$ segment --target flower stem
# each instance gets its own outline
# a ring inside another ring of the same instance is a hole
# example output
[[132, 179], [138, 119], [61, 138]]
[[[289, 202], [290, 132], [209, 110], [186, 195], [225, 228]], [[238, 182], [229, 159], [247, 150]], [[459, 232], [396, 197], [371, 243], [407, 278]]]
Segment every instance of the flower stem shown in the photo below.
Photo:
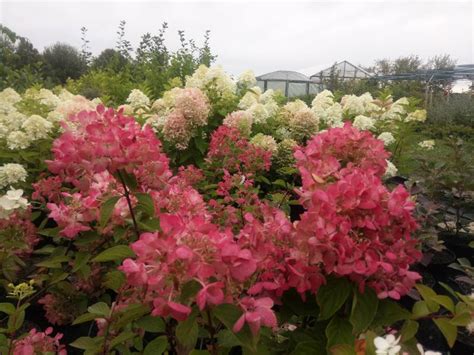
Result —
[[124, 191], [124, 195], [127, 201], [133, 223], [134, 228], [137, 238], [141, 237], [140, 236], [140, 232], [136, 220], [135, 215], [133, 210], [129, 191], [127, 187], [124, 179], [119, 169], [117, 172], [120, 180], [122, 184]]

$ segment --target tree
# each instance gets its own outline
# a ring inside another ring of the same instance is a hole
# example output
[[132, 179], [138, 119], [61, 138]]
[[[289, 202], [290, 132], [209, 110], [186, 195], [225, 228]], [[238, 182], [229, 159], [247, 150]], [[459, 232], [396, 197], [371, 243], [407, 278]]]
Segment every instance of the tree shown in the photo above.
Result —
[[47, 48], [43, 51], [42, 56], [46, 66], [45, 69], [47, 76], [51, 78], [53, 82], [65, 84], [68, 78], [77, 79], [86, 71], [86, 64], [79, 51], [74, 47], [68, 44], [59, 42]]
[[102, 51], [92, 62], [92, 68], [95, 69], [106, 70], [110, 70], [116, 73], [125, 69], [125, 67], [131, 62], [127, 58], [123, 56], [120, 52], [111, 48], [109, 48]]

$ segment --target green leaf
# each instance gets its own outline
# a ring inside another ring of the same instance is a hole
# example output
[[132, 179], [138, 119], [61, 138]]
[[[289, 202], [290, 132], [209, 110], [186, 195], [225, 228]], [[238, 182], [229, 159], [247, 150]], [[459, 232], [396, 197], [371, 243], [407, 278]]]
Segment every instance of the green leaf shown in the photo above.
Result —
[[62, 268], [62, 263], [70, 261], [69, 257], [68, 257], [64, 255], [59, 255], [59, 256], [52, 257], [42, 262], [36, 264], [36, 266], [40, 267], [55, 268]]
[[325, 346], [320, 343], [321, 342], [315, 341], [305, 341], [301, 342], [298, 342], [296, 346], [292, 352], [291, 351], [291, 355], [298, 355], [317, 354], [321, 354], [325, 353]]
[[471, 319], [471, 316], [469, 311], [464, 312], [466, 313], [462, 313], [458, 314], [450, 320], [450, 323], [457, 326], [466, 326], [470, 323]]
[[100, 210], [100, 214], [99, 223], [102, 228], [106, 226], [107, 223], [112, 215], [115, 206], [118, 201], [121, 197], [122, 196], [114, 196], [102, 203]]
[[23, 324], [25, 317], [25, 311], [23, 310], [18, 310], [16, 311], [15, 312], [16, 316], [10, 316], [7, 323], [8, 331], [10, 333], [12, 333], [18, 330]]
[[355, 290], [352, 308], [350, 317], [350, 321], [353, 326], [353, 331], [355, 334], [359, 334], [366, 330], [372, 322], [376, 314], [378, 306], [379, 300], [377, 296], [373, 290], [369, 288], [366, 288], [364, 293], [362, 294]]
[[429, 309], [428, 308], [426, 301], [417, 301], [414, 305], [412, 310], [413, 318], [416, 319], [424, 317], [430, 314], [431, 313]]
[[135, 196], [137, 198], [138, 202], [137, 208], [141, 209], [143, 211], [148, 215], [151, 217], [155, 216], [155, 209], [153, 200], [149, 194], [145, 193], [136, 193]]
[[91, 261], [96, 262], [121, 261], [126, 258], [130, 257], [134, 257], [135, 255], [129, 246], [123, 245], [117, 245], [105, 250], [98, 255], [94, 258]]
[[438, 312], [440, 307], [439, 304], [432, 299], [434, 297], [438, 295], [432, 289], [427, 286], [420, 284], [416, 284], [415, 286], [418, 291], [422, 297], [425, 301], [427, 306], [431, 313], [432, 312]]
[[231, 348], [237, 346], [242, 345], [240, 340], [239, 339], [231, 330], [227, 329], [222, 329], [217, 335], [217, 340], [220, 347], [229, 348]]
[[91, 321], [98, 317], [96, 316], [98, 315], [91, 313], [86, 313], [79, 316], [73, 321], [72, 325], [75, 325]]
[[194, 138], [194, 142], [196, 147], [199, 151], [202, 155], [203, 154], [206, 152], [207, 148], [207, 144], [206, 142], [200, 134], [199, 134]]
[[200, 283], [195, 280], [192, 280], [185, 283], [182, 288], [180, 297], [179, 299], [181, 303], [187, 303], [187, 301], [191, 298], [195, 296], [202, 287]]
[[165, 323], [161, 317], [156, 317], [148, 315], [142, 318], [136, 322], [136, 325], [141, 328], [145, 331], [147, 332], [154, 333], [165, 332], [166, 327]]
[[111, 342], [110, 343], [110, 347], [113, 348], [118, 345], [124, 343], [129, 340], [136, 336], [137, 335], [133, 332], [129, 330], [124, 330], [126, 331], [121, 332], [117, 337], [113, 338]]
[[389, 326], [398, 321], [403, 320], [409, 319], [411, 317], [411, 313], [407, 310], [403, 308], [395, 302], [387, 299], [379, 300], [379, 303], [376, 315], [371, 326], [373, 327], [378, 326]]
[[82, 268], [90, 260], [91, 256], [89, 253], [83, 252], [77, 252], [76, 255], [74, 263], [74, 267], [72, 268], [72, 272], [75, 272]]
[[453, 302], [451, 298], [447, 296], [443, 295], [434, 295], [436, 296], [432, 296], [431, 299], [444, 307], [453, 313], [455, 312], [455, 307]]
[[402, 343], [411, 339], [415, 336], [417, 332], [419, 327], [419, 323], [415, 321], [411, 320], [406, 320], [401, 330], [401, 337]]
[[13, 314], [15, 311], [15, 306], [9, 303], [0, 303], [0, 312], [1, 312], [5, 313], [9, 315]]
[[88, 312], [96, 315], [104, 317], [108, 317], [110, 314], [110, 307], [104, 302], [99, 302], [89, 307], [88, 308]]
[[[238, 319], [242, 314], [241, 308], [231, 304], [222, 304], [212, 309], [212, 314], [230, 330], [232, 330], [233, 326]], [[248, 327], [244, 327], [240, 332], [234, 333], [237, 338], [242, 346], [248, 347], [252, 350], [255, 350], [254, 345], [254, 340], [252, 335]]]
[[88, 350], [93, 350], [98, 349], [99, 345], [100, 338], [82, 337], [80, 337], [73, 342], [69, 344], [71, 346], [79, 349]]
[[433, 319], [434, 322], [440, 330], [446, 339], [449, 346], [449, 347], [453, 347], [457, 337], [457, 326], [454, 325], [450, 323], [450, 319], [448, 318], [440, 318], [436, 319]]
[[354, 345], [355, 338], [352, 332], [352, 326], [348, 321], [337, 316], [334, 316], [331, 320], [327, 326], [325, 331], [327, 338], [327, 349], [331, 349], [335, 345], [343, 344]]
[[176, 337], [180, 343], [184, 346], [189, 349], [193, 349], [195, 346], [198, 338], [199, 328], [197, 323], [196, 314], [195, 314], [188, 317], [185, 321], [179, 322], [176, 328]]
[[328, 319], [338, 311], [345, 302], [351, 292], [352, 286], [346, 278], [333, 278], [328, 281], [326, 285], [322, 286], [319, 290], [317, 294], [317, 302], [320, 308], [320, 315], [319, 319], [324, 320]]
[[317, 317], [319, 313], [319, 308], [314, 297], [306, 297], [306, 301], [304, 301], [299, 293], [294, 289], [290, 289], [283, 294], [282, 298], [282, 302], [284, 307], [289, 309], [293, 314], [300, 316], [312, 316]]
[[151, 341], [145, 348], [143, 354], [144, 355], [158, 355], [163, 354], [166, 350], [168, 346], [168, 341], [166, 336], [160, 336]]
[[116, 291], [121, 287], [124, 282], [126, 278], [125, 276], [121, 271], [117, 270], [113, 270], [108, 272], [105, 276], [105, 280], [103, 284], [106, 287], [115, 291]]
[[356, 355], [355, 349], [353, 345], [344, 344], [340, 344], [334, 346], [329, 349], [330, 354], [335, 355]]

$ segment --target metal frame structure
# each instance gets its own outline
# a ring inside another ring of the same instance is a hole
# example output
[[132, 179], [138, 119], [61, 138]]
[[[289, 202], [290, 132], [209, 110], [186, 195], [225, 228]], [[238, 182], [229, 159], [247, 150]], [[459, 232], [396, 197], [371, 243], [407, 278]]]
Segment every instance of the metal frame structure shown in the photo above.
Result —
[[[269, 89], [269, 85], [274, 84], [281, 84], [285, 86], [283, 92], [286, 97], [293, 97], [297, 96], [308, 95], [311, 93], [317, 93], [317, 90], [313, 90], [314, 83], [308, 77], [303, 74], [293, 71], [276, 71], [261, 75], [257, 77], [257, 84], [264, 90]], [[300, 95], [292, 95], [291, 90], [292, 83], [298, 85], [304, 84], [305, 86], [303, 91], [300, 90]]]
[[364, 69], [345, 60], [340, 62], [336, 63], [332, 66], [325, 69], [317, 73], [310, 76], [310, 78], [312, 81], [322, 85], [324, 80], [329, 78], [336, 73], [338, 79], [345, 80], [368, 79], [375, 76]]

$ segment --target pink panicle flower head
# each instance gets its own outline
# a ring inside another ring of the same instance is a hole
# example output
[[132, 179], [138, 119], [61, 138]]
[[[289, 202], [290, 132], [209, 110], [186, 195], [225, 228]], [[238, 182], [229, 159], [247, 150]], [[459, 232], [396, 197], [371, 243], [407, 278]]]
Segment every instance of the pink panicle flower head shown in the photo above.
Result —
[[265, 326], [273, 328], [277, 327], [277, 319], [272, 309], [273, 305], [273, 299], [266, 297], [256, 299], [251, 297], [245, 297], [240, 302], [241, 307], [244, 312], [234, 325], [233, 330], [235, 332], [239, 332], [246, 322], [255, 336], [258, 333], [261, 326]]
[[68, 355], [64, 345], [60, 344], [63, 334], [57, 333], [54, 337], [50, 335], [53, 333], [53, 328], [49, 327], [43, 332], [38, 332], [36, 329], [32, 329], [25, 337], [13, 341], [13, 355], [24, 355], [47, 354]]
[[37, 234], [37, 228], [31, 221], [31, 210], [27, 209], [26, 211], [16, 211], [9, 215], [8, 219], [0, 218], [0, 237], [2, 241], [0, 244], [0, 253], [12, 254], [21, 257], [28, 256], [33, 252], [34, 248], [40, 240]]
[[263, 149], [252, 144], [247, 139], [242, 136], [237, 128], [222, 125], [217, 130], [213, 132], [210, 143], [207, 158], [208, 163], [214, 166], [221, 171], [226, 170], [232, 174], [237, 173], [252, 174], [269, 170], [271, 163], [271, 152]]
[[160, 150], [161, 144], [150, 127], [146, 126], [142, 128], [133, 118], [124, 116], [121, 111], [116, 112], [112, 109], [106, 109], [99, 104], [96, 111], [83, 111], [74, 116], [70, 116], [69, 122], [64, 124], [64, 133], [54, 141], [52, 149], [54, 159], [47, 162], [50, 171], [62, 177], [66, 182], [70, 182], [77, 186], [84, 186], [83, 180], [88, 181], [91, 175], [107, 170], [111, 175], [120, 170], [135, 174], [138, 180], [145, 179], [152, 174], [155, 182], [164, 185], [171, 175], [168, 166], [168, 159]]
[[301, 174], [304, 191], [312, 190], [318, 186], [326, 183], [332, 178], [338, 178], [339, 172], [346, 168], [356, 167], [372, 173], [380, 177], [384, 175], [387, 165], [386, 160], [389, 156], [389, 152], [385, 151], [383, 142], [377, 139], [368, 131], [360, 131], [347, 121], [342, 128], [330, 128], [325, 132], [317, 134], [310, 139], [305, 148], [298, 148], [295, 152], [295, 157], [297, 161], [297, 166]]
[[175, 90], [175, 109], [180, 111], [184, 116], [192, 128], [204, 126], [207, 124], [208, 116], [210, 112], [210, 105], [207, 97], [199, 88], [180, 88]]

